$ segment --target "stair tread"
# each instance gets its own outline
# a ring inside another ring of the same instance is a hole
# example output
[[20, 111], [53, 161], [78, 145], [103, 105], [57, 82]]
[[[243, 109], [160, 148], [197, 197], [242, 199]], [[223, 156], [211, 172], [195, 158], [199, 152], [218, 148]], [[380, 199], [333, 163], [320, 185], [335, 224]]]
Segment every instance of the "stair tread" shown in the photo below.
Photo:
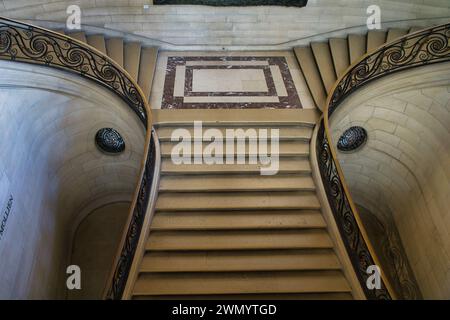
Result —
[[328, 249], [320, 249], [316, 250], [299, 250], [243, 251], [233, 251], [211, 252], [207, 251], [185, 252], [147, 252], [143, 258], [140, 271], [143, 273], [156, 272], [219, 272], [248, 271], [302, 270], [336, 270], [340, 269], [339, 262], [334, 252]]
[[349, 55], [351, 64], [352, 64], [366, 53], [366, 36], [364, 35], [354, 34], [350, 34], [348, 37]]
[[336, 73], [334, 67], [333, 60], [332, 60], [330, 48], [327, 42], [312, 42], [311, 45], [317, 66], [318, 66], [321, 78], [327, 93], [331, 91], [336, 81]]
[[386, 41], [387, 43], [395, 40], [401, 37], [402, 37], [408, 33], [408, 30], [404, 29], [396, 28], [390, 28], [388, 31], [387, 37]]
[[149, 99], [156, 66], [156, 62], [158, 53], [158, 47], [146, 47], [141, 49], [140, 63], [138, 77], [138, 83], [147, 99]]
[[140, 63], [141, 48], [141, 44], [138, 42], [130, 42], [125, 44], [124, 49], [124, 67], [134, 80], [137, 81], [138, 79], [138, 75]]
[[297, 293], [285, 294], [281, 293], [269, 294], [224, 294], [220, 295], [216, 294], [204, 295], [172, 295], [168, 296], [160, 295], [154, 295], [150, 296], [146, 295], [136, 295], [131, 298], [134, 300], [202, 300], [200, 301], [209, 300], [352, 300], [353, 298], [350, 292], [337, 292], [333, 293], [327, 292], [319, 292], [317, 293]]
[[321, 111], [324, 106], [327, 96], [326, 90], [324, 87], [317, 64], [316, 64], [312, 50], [310, 47], [298, 47], [294, 49], [300, 66], [307, 83], [309, 89], [316, 105]]
[[[162, 158], [161, 170], [162, 174], [200, 174], [213, 173], [218, 174], [241, 173], [260, 173], [261, 164], [248, 164], [244, 165], [230, 164], [217, 164], [211, 165], [197, 164], [184, 164], [178, 165], [174, 164], [170, 158]], [[280, 158], [279, 167], [279, 173], [310, 173], [311, 169], [309, 159], [293, 157]]]
[[288, 271], [286, 272], [257, 272], [223, 273], [192, 273], [188, 275], [184, 274], [143, 274], [139, 276], [135, 284], [133, 294], [136, 295], [160, 295], [183, 294], [193, 295], [194, 294], [223, 294], [246, 293], [293, 293], [308, 292], [312, 293], [317, 292], [349, 292], [350, 289], [342, 273], [338, 271]]
[[83, 32], [74, 32], [67, 35], [77, 40], [82, 42], [87, 43], [87, 39], [85, 33]]
[[330, 48], [332, 55], [334, 65], [336, 72], [336, 76], [339, 77], [345, 72], [348, 67], [350, 62], [347, 39], [337, 38], [333, 38], [329, 40]]
[[[275, 128], [279, 130], [279, 137], [280, 141], [288, 140], [309, 141], [312, 135], [312, 128], [309, 127], [293, 126]], [[162, 126], [157, 129], [158, 136], [161, 142], [171, 141], [172, 134], [175, 128]], [[190, 137], [193, 141], [202, 140], [202, 137], [194, 137], [194, 130], [192, 125], [190, 126], [181, 127], [189, 132], [189, 135], [186, 134], [182, 137]], [[226, 136], [226, 130], [229, 129], [234, 130], [232, 129], [241, 128], [245, 130], [248, 129], [238, 125], [235, 127], [230, 126], [224, 127], [216, 127], [213, 125], [211, 126], [220, 131], [225, 138]], [[270, 127], [262, 125], [260, 126], [254, 125], [248, 126], [258, 131], [260, 129], [268, 129], [268, 132], [270, 132]], [[208, 126], [203, 126], [204, 131], [208, 129]], [[181, 128], [179, 126], [175, 129]]]
[[312, 228], [325, 228], [326, 224], [320, 211], [308, 210], [272, 210], [267, 212], [261, 211], [238, 212], [234, 211], [196, 212], [160, 212], [156, 213], [152, 221], [151, 230], [239, 230], [262, 229], [289, 229]]
[[95, 48], [99, 51], [106, 55], [107, 53], [106, 48], [105, 39], [103, 35], [90, 35], [88, 36], [87, 37], [87, 43], [91, 46]]
[[124, 66], [124, 43], [122, 38], [111, 38], [106, 40], [106, 44], [107, 52], [108, 56], [112, 59], [122, 67]]
[[312, 109], [234, 109], [232, 110], [224, 109], [159, 109], [153, 111], [153, 119], [155, 127], [166, 126], [176, 127], [190, 125], [195, 121], [202, 121], [204, 126], [212, 125], [217, 126], [256, 125], [260, 126], [265, 125], [283, 126], [288, 125], [300, 125], [312, 127], [316, 124], [320, 117], [319, 111]]
[[369, 30], [367, 36], [367, 52], [370, 52], [377, 49], [379, 47], [383, 45], [386, 41], [386, 37], [387, 35], [385, 31], [375, 30]]
[[225, 191], [253, 191], [276, 190], [315, 190], [315, 185], [311, 176], [295, 175], [285, 175], [263, 176], [258, 174], [250, 175], [230, 175], [201, 175], [197, 176], [193, 175], [189, 176], [177, 175], [166, 175], [161, 177], [159, 189], [161, 192], [172, 191], [187, 192], [200, 191], [210, 192]]
[[206, 193], [161, 193], [158, 197], [156, 204], [156, 211], [173, 211], [182, 210], [186, 211], [195, 210], [206, 210], [210, 209], [225, 210], [254, 209], [276, 209], [280, 208], [287, 209], [316, 209], [320, 208], [320, 204], [315, 194], [311, 192], [304, 192], [291, 191], [287, 192], [252, 192]]
[[[302, 141], [280, 141], [278, 145], [278, 154], [281, 156], [308, 156], [310, 149], [309, 143], [306, 143]], [[237, 148], [237, 142], [238, 141], [234, 140], [234, 155], [254, 155], [258, 156], [259, 144], [258, 140], [250, 140], [246, 139], [245, 144], [243, 150]], [[164, 157], [170, 157], [174, 149], [180, 142], [175, 142], [167, 141], [165, 142], [161, 142], [161, 155]], [[202, 150], [199, 152], [195, 152], [194, 145], [191, 141], [191, 148], [192, 156], [202, 155], [206, 148], [212, 142], [202, 142]], [[226, 139], [223, 139], [222, 150], [215, 150], [219, 153], [216, 155], [222, 155], [222, 157], [226, 156]], [[271, 153], [271, 145], [269, 137], [267, 143], [267, 150], [270, 155]], [[200, 143], [197, 141], [198, 145]]]
[[152, 231], [146, 244], [146, 250], [153, 251], [170, 251], [193, 250], [253, 250], [276, 249], [297, 249], [320, 248], [332, 248], [332, 242], [326, 230], [322, 229], [299, 229], [297, 230], [234, 230], [226, 231], [222, 230], [206, 231]]
[[409, 33], [413, 33], [424, 29], [424, 27], [414, 26], [410, 28], [408, 32]]

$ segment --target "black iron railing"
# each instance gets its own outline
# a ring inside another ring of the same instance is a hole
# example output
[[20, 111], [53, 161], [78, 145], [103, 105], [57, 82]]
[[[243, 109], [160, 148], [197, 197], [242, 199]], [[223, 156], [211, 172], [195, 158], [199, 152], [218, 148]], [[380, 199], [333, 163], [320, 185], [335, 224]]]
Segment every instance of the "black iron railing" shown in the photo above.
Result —
[[372, 81], [399, 71], [435, 63], [450, 61], [450, 49], [449, 45], [450, 31], [450, 24], [434, 27], [410, 34], [383, 46], [377, 50], [363, 57], [356, 63], [350, 67], [338, 81], [328, 98], [324, 111], [323, 117], [320, 122], [317, 136], [316, 151], [321, 177], [329, 203], [351, 262], [367, 298], [372, 299], [393, 299], [395, 295], [386, 278], [382, 275], [381, 288], [372, 290], [367, 287], [366, 283], [370, 274], [367, 273], [367, 266], [378, 264], [378, 260], [368, 240], [354, 203], [346, 186], [343, 174], [338, 161], [329, 130], [329, 118], [339, 106], [351, 93]]

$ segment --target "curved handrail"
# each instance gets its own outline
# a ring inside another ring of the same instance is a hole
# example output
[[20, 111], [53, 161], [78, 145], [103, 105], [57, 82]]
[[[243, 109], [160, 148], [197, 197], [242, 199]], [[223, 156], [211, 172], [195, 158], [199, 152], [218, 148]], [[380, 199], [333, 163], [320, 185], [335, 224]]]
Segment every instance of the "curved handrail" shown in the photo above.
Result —
[[120, 253], [116, 258], [108, 284], [107, 298], [114, 299], [121, 299], [136, 250], [152, 189], [155, 166], [156, 153], [154, 136], [149, 128], [152, 128], [151, 110], [146, 97], [137, 83], [124, 69], [110, 58], [94, 48], [82, 42], [59, 33], [39, 27], [0, 17], [0, 60], [15, 61], [60, 69], [89, 79], [107, 88], [119, 96], [137, 115], [146, 129], [146, 139], [142, 164], [138, 184], [135, 191], [126, 228], [119, 247]]
[[368, 279], [367, 266], [372, 265], [380, 265], [346, 184], [343, 172], [338, 161], [329, 128], [329, 118], [338, 107], [351, 93], [372, 81], [399, 71], [435, 63], [450, 61], [450, 48], [449, 44], [450, 32], [450, 23], [422, 30], [407, 35], [384, 45], [372, 52], [365, 55], [349, 67], [337, 81], [327, 99], [317, 133], [316, 152], [319, 164], [319, 170], [328, 200], [351, 262], [365, 294], [368, 299], [396, 299], [395, 293], [388, 280], [382, 275], [381, 288], [374, 290], [368, 289], [366, 283]]

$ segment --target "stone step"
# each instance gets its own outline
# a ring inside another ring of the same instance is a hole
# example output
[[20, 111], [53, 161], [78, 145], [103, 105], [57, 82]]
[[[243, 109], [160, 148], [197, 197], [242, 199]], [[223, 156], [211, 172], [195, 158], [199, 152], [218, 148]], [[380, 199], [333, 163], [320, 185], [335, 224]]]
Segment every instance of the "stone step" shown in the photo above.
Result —
[[230, 174], [226, 175], [163, 175], [160, 180], [160, 184], [159, 188], [160, 192], [215, 192], [270, 191], [289, 191], [300, 190], [311, 191], [315, 190], [315, 185], [311, 176], [299, 175], [294, 175], [290, 174], [286, 175], [261, 176], [260, 174]]
[[143, 274], [139, 276], [135, 285], [133, 295], [187, 295], [210, 294], [279, 293], [304, 293], [327, 292], [350, 292], [350, 289], [343, 274], [339, 271], [288, 271], [284, 272], [250, 272], [216, 273], [167, 273]]
[[[219, 131], [223, 137], [226, 137], [226, 129], [233, 130], [241, 129], [245, 131], [249, 129], [254, 129], [259, 136], [259, 130], [266, 129], [269, 136], [272, 129], [279, 129], [279, 137], [280, 141], [289, 140], [297, 140], [309, 142], [312, 135], [312, 128], [303, 126], [289, 126], [281, 125], [277, 127], [275, 126], [268, 126], [253, 124], [248, 124], [244, 126], [240, 125], [227, 125], [227, 127], [210, 125], [203, 125], [203, 135], [207, 129], [213, 128]], [[189, 126], [183, 126], [176, 127], [168, 126], [159, 126], [157, 130], [159, 140], [162, 142], [170, 141], [174, 130], [180, 129], [184, 129], [188, 131], [188, 133], [178, 136], [185, 138], [191, 138], [192, 141], [196, 141], [203, 140], [203, 137], [195, 137], [193, 125]]]
[[240, 230], [263, 229], [291, 229], [314, 228], [323, 228], [327, 226], [319, 210], [270, 210], [266, 211], [256, 210], [254, 211], [222, 211], [200, 212], [190, 211], [192, 212], [157, 212], [154, 217], [151, 226], [151, 230], [169, 231], [178, 230]]
[[311, 46], [315, 59], [317, 66], [318, 66], [322, 81], [326, 90], [327, 94], [330, 93], [336, 81], [336, 71], [335, 71], [330, 48], [328, 42], [312, 42]]
[[352, 64], [360, 58], [366, 53], [366, 36], [364, 35], [354, 34], [350, 34], [348, 37], [348, 43], [349, 51], [350, 63]]
[[110, 57], [117, 63], [122, 67], [124, 66], [124, 43], [122, 38], [111, 38], [106, 40], [106, 45], [108, 56]]
[[289, 192], [247, 192], [205, 193], [198, 192], [196, 193], [163, 193], [159, 194], [156, 204], [156, 211], [188, 211], [231, 210], [254, 210], [293, 209], [319, 209], [320, 205], [315, 193], [311, 192], [291, 191]]
[[[242, 165], [234, 164], [215, 164], [211, 165], [199, 164], [182, 164], [178, 165], [173, 163], [172, 159], [163, 157], [161, 165], [161, 172], [163, 175], [168, 174], [204, 175], [205, 174], [247, 174], [252, 173], [261, 174], [261, 164], [247, 164]], [[279, 160], [279, 169], [278, 173], [286, 173], [309, 174], [311, 173], [311, 169], [309, 159], [305, 159], [304, 157], [284, 157]]]
[[250, 251], [215, 251], [171, 252], [147, 252], [144, 256], [141, 267], [141, 273], [160, 272], [227, 272], [250, 271], [275, 271], [304, 270], [339, 270], [340, 266], [339, 262], [332, 249], [319, 249], [317, 250], [272, 250]]
[[316, 105], [321, 111], [325, 104], [327, 96], [326, 90], [323, 84], [319, 69], [316, 63], [313, 53], [312, 49], [308, 46], [309, 47], [299, 47], [294, 49], [296, 55], [300, 66], [307, 83], [309, 89]]
[[[278, 152], [279, 156], [289, 156], [308, 157], [309, 155], [310, 148], [309, 144], [301, 141], [282, 141], [278, 143]], [[246, 141], [243, 142], [243, 146], [238, 148], [238, 144], [236, 140], [234, 140], [232, 154], [236, 156], [254, 156], [258, 157], [260, 149], [260, 143], [258, 140]], [[193, 143], [193, 142], [189, 144], [192, 157], [197, 156], [201, 156], [208, 150], [208, 146], [211, 145], [211, 142], [201, 142]], [[171, 157], [172, 153], [179, 151], [178, 145], [182, 142], [161, 142], [161, 153], [162, 157]], [[226, 140], [225, 139], [219, 144], [223, 150], [214, 150], [218, 153], [213, 155], [219, 156], [224, 159], [226, 158], [227, 152]], [[268, 138], [267, 141], [267, 154], [272, 154], [272, 143]], [[196, 150], [195, 147], [197, 145], [201, 146], [201, 150]], [[273, 154], [278, 154], [275, 151]]]
[[386, 42], [387, 43], [388, 43], [402, 37], [408, 33], [408, 30], [404, 29], [396, 28], [390, 28], [388, 31]]
[[140, 64], [141, 48], [141, 44], [137, 42], [130, 42], [125, 44], [124, 51], [124, 67], [131, 76], [135, 81], [138, 81], [139, 68]]
[[350, 62], [348, 44], [347, 39], [337, 38], [333, 38], [329, 40], [330, 48], [337, 77], [341, 76], [349, 66]]
[[140, 63], [138, 77], [138, 83], [147, 99], [151, 98], [150, 97], [151, 90], [155, 71], [158, 52], [158, 47], [147, 47], [141, 49]]
[[241, 231], [237, 230], [227, 231], [220, 230], [208, 231], [152, 231], [150, 236], [146, 244], [146, 251], [185, 251], [208, 250], [218, 251], [219, 250], [258, 250], [281, 249], [306, 249], [317, 248], [328, 249], [333, 247], [330, 237], [325, 229], [312, 229], [282, 230], [247, 230]]
[[102, 35], [90, 35], [88, 36], [87, 37], [87, 43], [91, 46], [95, 48], [99, 51], [105, 55], [107, 55], [106, 45], [104, 36]]
[[385, 31], [375, 30], [369, 30], [368, 34], [367, 35], [367, 52], [370, 52], [375, 50], [381, 46], [386, 42], [387, 33]]
[[84, 43], [87, 43], [87, 39], [85, 33], [83, 32], [72, 32], [74, 33], [70, 33], [67, 35], [75, 39]]

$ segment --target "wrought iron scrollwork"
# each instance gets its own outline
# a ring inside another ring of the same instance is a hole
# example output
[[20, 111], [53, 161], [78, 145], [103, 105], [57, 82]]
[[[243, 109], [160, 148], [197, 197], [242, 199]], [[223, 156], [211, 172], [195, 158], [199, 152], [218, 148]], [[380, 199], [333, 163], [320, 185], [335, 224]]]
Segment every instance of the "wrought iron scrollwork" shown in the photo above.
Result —
[[61, 69], [72, 72], [95, 81], [108, 88], [121, 97], [132, 109], [136, 113], [146, 127], [147, 125], [147, 117], [144, 99], [138, 87], [127, 73], [110, 59], [104, 55], [92, 48], [66, 36], [37, 27], [17, 22], [4, 18], [0, 18], [0, 59], [24, 62], [43, 65]]
[[317, 138], [316, 151], [320, 170], [325, 191], [334, 217], [348, 254], [361, 284], [365, 292], [367, 298], [374, 299], [390, 299], [390, 295], [382, 279], [381, 288], [376, 290], [369, 290], [365, 284], [369, 276], [366, 271], [369, 266], [376, 264], [369, 250], [356, 220], [355, 216], [344, 188], [343, 183], [336, 166], [336, 161], [332, 155], [330, 148], [330, 143], [325, 133], [325, 128], [322, 118]]
[[[91, 47], [66, 36], [41, 28], [0, 17], [0, 59], [27, 63], [56, 68], [79, 75], [94, 81], [109, 89], [123, 99], [128, 106], [136, 113], [146, 129], [150, 126], [147, 113], [148, 103], [140, 88], [124, 69], [119, 66], [108, 57]], [[156, 153], [154, 137], [150, 135], [146, 160], [138, 190], [134, 207], [131, 210], [131, 215], [124, 240], [120, 248], [120, 254], [114, 266], [113, 274], [109, 284], [107, 299], [121, 299], [134, 257], [147, 209], [153, 178]]]
[[362, 227], [357, 221], [358, 214], [352, 203], [351, 197], [346, 191], [344, 179], [340, 173], [339, 163], [334, 154], [334, 150], [328, 130], [328, 119], [339, 106], [351, 93], [372, 81], [399, 71], [435, 63], [450, 61], [450, 49], [449, 45], [450, 31], [450, 24], [446, 24], [408, 35], [386, 45], [366, 56], [352, 67], [339, 81], [327, 102], [324, 112], [324, 116], [319, 124], [316, 147], [316, 151], [321, 177], [330, 206], [346, 249], [365, 294], [368, 299], [392, 299], [393, 297], [387, 285], [387, 279], [382, 277], [381, 289], [369, 290], [366, 285], [368, 275], [366, 271], [368, 266], [375, 264], [375, 256], [369, 247], [362, 231]]
[[450, 24], [446, 24], [440, 26], [428, 29], [418, 33], [413, 33], [395, 41], [387, 44], [373, 53], [367, 56], [362, 60], [351, 68], [339, 82], [333, 93], [328, 109], [328, 116], [332, 115], [336, 108], [343, 100], [347, 96], [352, 92], [371, 81], [392, 73], [402, 70], [433, 63], [448, 61], [450, 55], [449, 50]]
[[145, 166], [144, 174], [139, 189], [138, 196], [128, 228], [124, 243], [118, 260], [115, 268], [111, 285], [108, 290], [107, 299], [116, 300], [121, 299], [128, 279], [128, 276], [138, 243], [149, 202], [150, 193], [154, 174], [154, 166], [156, 154], [155, 149], [155, 140], [153, 137], [150, 142], [149, 150]]

